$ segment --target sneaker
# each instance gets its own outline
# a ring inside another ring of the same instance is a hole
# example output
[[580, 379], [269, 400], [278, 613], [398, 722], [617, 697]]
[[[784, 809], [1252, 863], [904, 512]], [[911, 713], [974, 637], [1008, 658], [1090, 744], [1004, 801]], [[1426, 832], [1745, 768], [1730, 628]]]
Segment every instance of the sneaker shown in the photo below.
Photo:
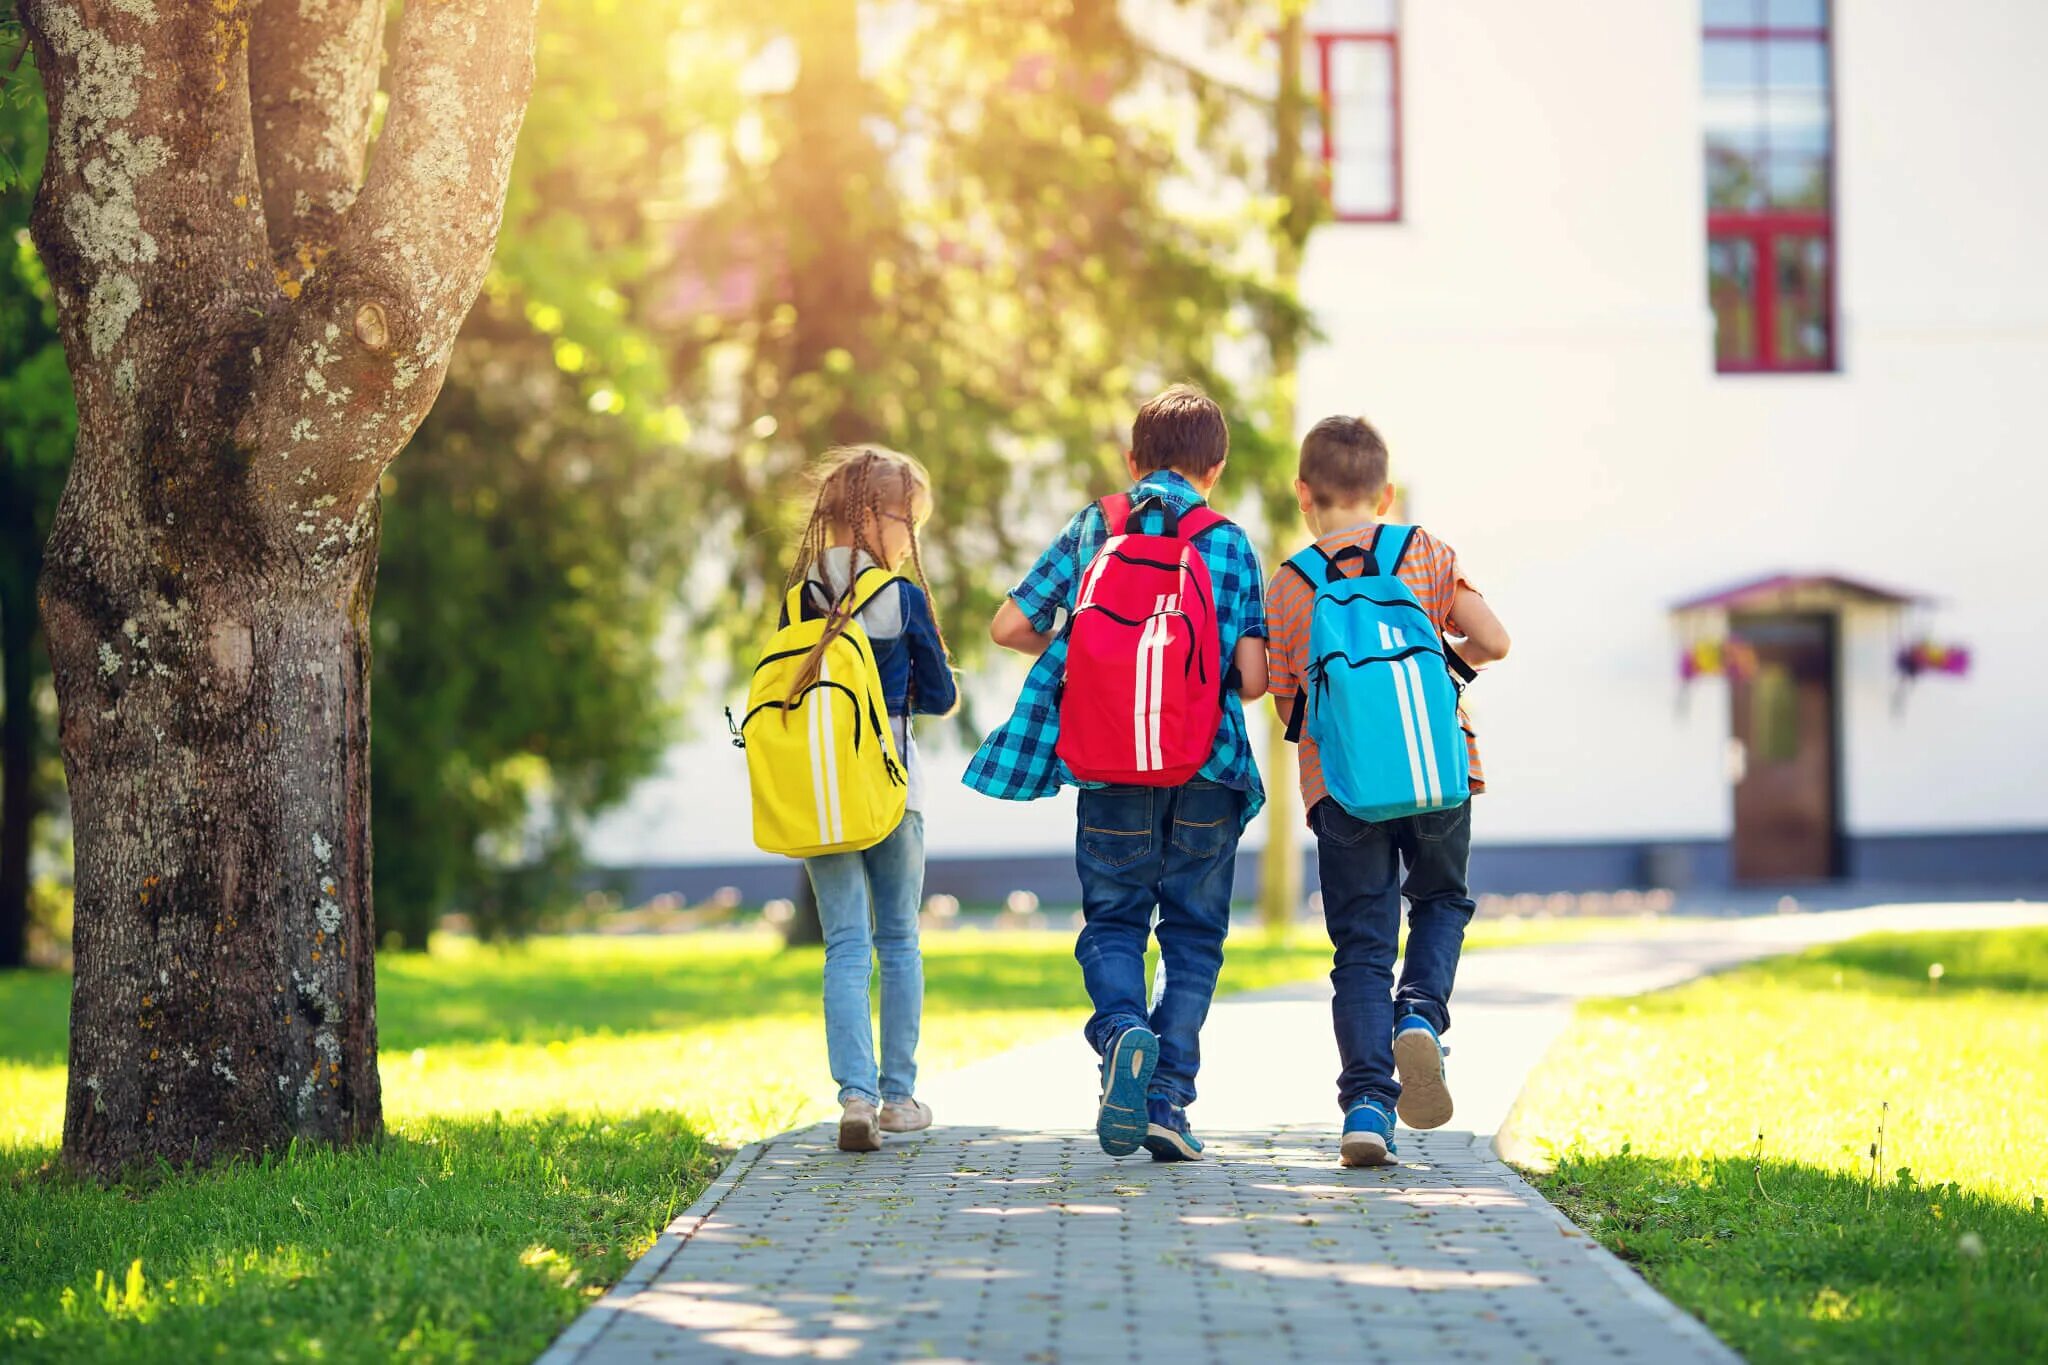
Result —
[[871, 1100], [855, 1097], [844, 1102], [838, 1132], [838, 1149], [848, 1152], [874, 1152], [881, 1148], [881, 1128], [876, 1105]]
[[932, 1111], [928, 1106], [913, 1098], [887, 1100], [880, 1109], [879, 1124], [883, 1132], [900, 1134], [922, 1131], [932, 1124]]
[[1143, 1144], [1157, 1162], [1197, 1161], [1203, 1159], [1204, 1151], [1202, 1142], [1191, 1133], [1184, 1108], [1162, 1097], [1150, 1097], [1147, 1102], [1148, 1129]]
[[1147, 1028], [1136, 1024], [1125, 1029], [1113, 1039], [1103, 1066], [1103, 1084], [1096, 1131], [1104, 1153], [1116, 1156], [1128, 1155], [1137, 1151], [1148, 1132], [1147, 1089], [1157, 1063], [1159, 1046], [1158, 1037]]
[[1392, 1043], [1397, 1075], [1401, 1088], [1398, 1104], [1399, 1119], [1417, 1130], [1442, 1127], [1453, 1116], [1453, 1102], [1445, 1077], [1445, 1049], [1435, 1029], [1422, 1017], [1410, 1014], [1398, 1021]]
[[1383, 1104], [1376, 1101], [1365, 1101], [1352, 1107], [1346, 1114], [1341, 1141], [1341, 1164], [1347, 1168], [1381, 1166], [1397, 1164], [1397, 1146], [1393, 1139], [1394, 1119]]

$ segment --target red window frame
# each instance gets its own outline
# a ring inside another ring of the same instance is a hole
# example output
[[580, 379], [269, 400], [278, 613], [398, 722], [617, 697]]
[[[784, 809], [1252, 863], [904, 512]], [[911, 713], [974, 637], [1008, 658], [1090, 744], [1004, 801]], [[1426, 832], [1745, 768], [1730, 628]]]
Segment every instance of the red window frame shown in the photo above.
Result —
[[[1715, 362], [1717, 372], [1740, 374], [1824, 373], [1837, 372], [1839, 348], [1837, 296], [1840, 271], [1836, 227], [1836, 104], [1834, 6], [1829, 4], [1822, 25], [1707, 25], [1701, 30], [1705, 40], [1818, 42], [1826, 63], [1828, 137], [1825, 158], [1825, 206], [1820, 209], [1708, 209], [1707, 222], [1708, 243], [1748, 242], [1754, 263], [1754, 293], [1751, 299], [1755, 340], [1753, 360], [1723, 359], [1717, 340]], [[1824, 245], [1826, 266], [1821, 302], [1826, 322], [1825, 342], [1820, 355], [1811, 357], [1781, 355], [1778, 333], [1779, 288], [1777, 263], [1780, 243], [1817, 240]]]
[[[1330, 199], [1335, 221], [1349, 223], [1396, 223], [1402, 221], [1404, 208], [1404, 130], [1402, 112], [1402, 81], [1400, 36], [1397, 28], [1381, 30], [1310, 30], [1305, 36], [1314, 44], [1317, 88], [1320, 108], [1319, 129], [1325, 193]], [[1335, 203], [1335, 173], [1338, 154], [1331, 53], [1337, 45], [1354, 43], [1382, 46], [1388, 51], [1390, 78], [1389, 94], [1391, 139], [1390, 160], [1391, 201], [1387, 209], [1377, 212], [1346, 212]]]

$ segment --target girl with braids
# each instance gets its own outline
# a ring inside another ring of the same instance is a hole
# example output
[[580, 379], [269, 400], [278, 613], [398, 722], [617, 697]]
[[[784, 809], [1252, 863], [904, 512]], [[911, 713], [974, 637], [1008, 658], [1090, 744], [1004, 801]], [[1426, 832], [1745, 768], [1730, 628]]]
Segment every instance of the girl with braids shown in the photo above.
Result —
[[[917, 531], [933, 510], [927, 470], [909, 456], [872, 445], [828, 451], [816, 472], [816, 494], [784, 592], [802, 584], [804, 619], [824, 619], [827, 629], [798, 672], [791, 697], [816, 681], [825, 648], [853, 619], [853, 591], [862, 571], [875, 566], [897, 573], [907, 563], [914, 573], [882, 589], [856, 616], [873, 647], [887, 705], [888, 721], [908, 779], [907, 812], [893, 834], [870, 849], [805, 858], [825, 937], [824, 1002], [829, 1059], [843, 1108], [838, 1144], [845, 1151], [877, 1151], [883, 1132], [915, 1132], [931, 1124], [931, 1110], [913, 1095], [923, 992], [918, 923], [924, 877], [923, 774], [910, 723], [913, 714], [948, 715], [957, 704], [957, 685], [925, 584]], [[872, 956], [880, 957], [881, 1047], [878, 1069], [868, 992]]]

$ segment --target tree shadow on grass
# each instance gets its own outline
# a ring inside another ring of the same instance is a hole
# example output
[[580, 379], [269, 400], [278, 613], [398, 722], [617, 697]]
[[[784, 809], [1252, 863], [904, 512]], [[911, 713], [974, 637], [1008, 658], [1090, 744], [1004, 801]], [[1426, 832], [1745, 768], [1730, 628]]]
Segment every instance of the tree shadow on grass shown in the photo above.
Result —
[[[817, 948], [784, 950], [771, 943], [691, 942], [683, 939], [540, 941], [530, 947], [482, 948], [448, 956], [407, 954], [379, 956], [378, 1020], [381, 1049], [399, 1051], [469, 1043], [540, 1043], [591, 1036], [661, 1033], [734, 1019], [815, 1015], [820, 1009], [823, 952]], [[1088, 1001], [1066, 935], [933, 937], [926, 939], [926, 1014], [1072, 1007], [1085, 1013]], [[0, 1061], [40, 1066], [63, 1064], [70, 979], [60, 975], [18, 974], [0, 980]], [[1229, 948], [1223, 985], [1259, 981], [1276, 968], [1316, 954], [1247, 937]]]
[[1536, 1183], [1573, 1218], [1751, 1361], [1958, 1359], [1981, 1361], [2035, 1359], [2048, 1331], [2048, 1212], [1949, 1185], [1923, 1186], [1897, 1171], [1878, 1183], [1796, 1162], [1567, 1155]]
[[55, 1156], [49, 1151], [0, 1152], [0, 1356], [12, 1360], [166, 1361], [210, 1358], [384, 1360], [397, 1357], [529, 1361], [636, 1257], [721, 1166], [726, 1156], [669, 1113], [625, 1117], [414, 1123], [376, 1143], [351, 1150], [307, 1149], [266, 1161], [105, 1190], [36, 1168]]

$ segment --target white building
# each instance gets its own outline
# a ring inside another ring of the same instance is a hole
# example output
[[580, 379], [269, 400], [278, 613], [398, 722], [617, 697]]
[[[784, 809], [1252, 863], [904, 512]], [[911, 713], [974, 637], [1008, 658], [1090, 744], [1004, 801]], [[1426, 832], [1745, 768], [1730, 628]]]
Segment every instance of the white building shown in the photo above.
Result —
[[[1328, 337], [1303, 360], [1300, 417], [1367, 414], [1389, 440], [1408, 513], [1453, 544], [1516, 638], [1514, 657], [1469, 694], [1492, 788], [1477, 809], [1476, 885], [1501, 890], [1834, 877], [2022, 884], [2048, 882], [2048, 636], [2036, 550], [2047, 441], [2035, 405], [2048, 390], [2048, 161], [2038, 142], [2048, 122], [2048, 6], [2029, 0], [1548, 0], [1317, 0], [1308, 77], [1328, 95], [1333, 195], [1340, 217], [1311, 240], [1302, 286]], [[960, 811], [934, 818], [934, 854], [1060, 849], [1072, 826], [1064, 808], [987, 812], [966, 796]], [[1903, 684], [1898, 654], [1920, 640], [1969, 647], [1970, 671]], [[1733, 673], [1680, 684], [1681, 646], [1726, 640]], [[1676, 617], [1672, 607], [1741, 584], [1761, 585]]]
[[[2048, 717], [2039, 701], [2048, 648], [2033, 547], [2045, 440], [2032, 408], [2048, 385], [2048, 260], [2036, 243], [2048, 206], [2048, 87], [2038, 78], [2048, 7], [2021, 0], [1959, 0], [1933, 9], [1883, 0], [1409, 0], [1324, 0], [1312, 14], [1332, 78], [1337, 209], [1371, 219], [1326, 227], [1312, 240], [1303, 286], [1330, 339], [1304, 363], [1302, 417], [1364, 411], [1388, 436], [1412, 514], [1452, 541], [1516, 637], [1514, 658], [1470, 694], [1493, 788], [1476, 811], [1482, 840], [1640, 849], [1693, 844], [1696, 876], [1716, 877], [1733, 861], [1751, 874], [2048, 878]], [[1854, 591], [1761, 592], [1727, 623], [1710, 612], [1691, 628], [1754, 642], [1751, 677], [1694, 681], [1681, 711], [1673, 603], [1778, 574], [1845, 576], [1934, 600], [1931, 613], [1864, 606]], [[1971, 672], [1901, 688], [1896, 654], [1927, 632], [1971, 649]]]

